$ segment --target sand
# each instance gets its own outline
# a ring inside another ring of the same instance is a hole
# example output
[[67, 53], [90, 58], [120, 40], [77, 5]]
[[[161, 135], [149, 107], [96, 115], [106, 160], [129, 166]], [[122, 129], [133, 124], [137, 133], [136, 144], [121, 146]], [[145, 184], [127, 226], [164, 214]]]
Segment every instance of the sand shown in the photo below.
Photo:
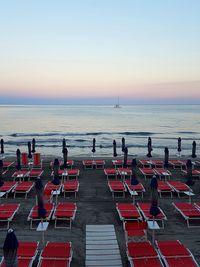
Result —
[[[122, 223], [119, 218], [115, 206], [116, 202], [132, 202], [131, 196], [127, 193], [125, 198], [117, 198], [113, 199], [107, 185], [107, 180], [102, 169], [100, 170], [84, 170], [81, 159], [74, 159], [74, 160], [74, 168], [80, 168], [80, 174], [79, 178], [80, 186], [80, 190], [77, 198], [72, 197], [66, 198], [59, 196], [59, 202], [76, 201], [78, 208], [75, 220], [72, 225], [72, 229], [54, 229], [54, 222], [50, 222], [47, 232], [45, 232], [45, 241], [59, 241], [57, 242], [71, 241], [73, 248], [73, 259], [70, 267], [80, 267], [85, 266], [85, 232], [86, 224], [114, 224], [122, 258], [123, 266], [129, 266], [126, 254], [126, 247]], [[165, 223], [165, 229], [156, 231], [156, 240], [163, 240], [178, 239], [190, 249], [198, 263], [200, 264], [200, 228], [187, 228], [185, 220], [173, 209], [172, 202], [184, 201], [188, 201], [188, 197], [184, 196], [180, 199], [174, 194], [172, 200], [168, 194], [159, 200], [159, 205], [165, 213], [168, 219]], [[31, 191], [26, 200], [18, 197], [14, 200], [11, 194], [8, 199], [1, 198], [0, 203], [20, 203], [21, 205], [19, 210], [10, 226], [14, 229], [18, 240], [25, 241], [33, 241], [31, 240], [41, 241], [41, 233], [29, 229], [30, 223], [26, 221], [31, 208], [35, 202], [35, 190]], [[150, 179], [145, 180], [137, 168], [137, 173], [138, 179], [145, 185], [146, 192], [143, 199], [138, 196], [136, 201], [150, 201], [150, 189], [149, 187]], [[50, 159], [46, 158], [43, 162], [43, 166], [45, 171], [42, 177], [44, 181], [44, 183], [51, 180], [51, 170], [49, 164]], [[195, 195], [191, 201], [200, 201], [200, 181], [197, 179], [193, 188]], [[178, 169], [174, 170], [170, 168], [172, 174], [172, 180], [185, 180]], [[6, 235], [6, 231], [0, 231], [0, 255], [2, 255], [2, 247]], [[11, 176], [16, 168], [12, 168], [7, 172], [5, 180], [12, 180]], [[112, 167], [112, 159], [106, 159], [106, 167]], [[43, 245], [40, 243], [40, 251]], [[37, 266], [37, 258], [34, 265]], [[151, 240], [150, 232], [149, 239]]]

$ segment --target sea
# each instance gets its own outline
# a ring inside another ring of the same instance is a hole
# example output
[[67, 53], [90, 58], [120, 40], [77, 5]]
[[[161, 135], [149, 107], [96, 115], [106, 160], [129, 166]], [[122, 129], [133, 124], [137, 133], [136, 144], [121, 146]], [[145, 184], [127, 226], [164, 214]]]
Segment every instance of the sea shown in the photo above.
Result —
[[[180, 136], [182, 140], [181, 153], [182, 156], [189, 157], [192, 153], [192, 143], [196, 140], [197, 148], [197, 155], [200, 154], [200, 105], [124, 105], [118, 108], [114, 108], [114, 106], [76, 105], [0, 105], [0, 138], [4, 140], [4, 148], [5, 156], [15, 156], [18, 147], [22, 153], [28, 151], [27, 143], [35, 137], [36, 143], [36, 151], [41, 153], [41, 155], [48, 156], [62, 157], [62, 141], [65, 137], [68, 151], [68, 157], [113, 157], [113, 140], [116, 140], [118, 157], [123, 156], [121, 149], [121, 140], [124, 136], [128, 152], [129, 157], [144, 157], [147, 153], [147, 147], [148, 137], [152, 138], [153, 157], [164, 157], [164, 148], [168, 147], [170, 156], [178, 155], [177, 148], [178, 144], [177, 140]], [[92, 154], [93, 137], [96, 141], [96, 152]]]

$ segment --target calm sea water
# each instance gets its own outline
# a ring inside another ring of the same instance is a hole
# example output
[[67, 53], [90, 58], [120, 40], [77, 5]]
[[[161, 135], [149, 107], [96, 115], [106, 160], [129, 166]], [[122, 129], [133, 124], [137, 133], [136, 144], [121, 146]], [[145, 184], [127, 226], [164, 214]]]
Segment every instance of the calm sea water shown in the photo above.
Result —
[[197, 144], [197, 155], [199, 151], [200, 135], [200, 122], [199, 118], [200, 110], [200, 105], [145, 105], [123, 106], [119, 109], [112, 106], [68, 106], [0, 106], [0, 136], [5, 140], [5, 155], [15, 155], [17, 147], [22, 151], [27, 151], [27, 142], [32, 140], [32, 138], [36, 138], [36, 150], [43, 155], [49, 155], [62, 156], [62, 139], [65, 137], [68, 149], [69, 156], [92, 156], [92, 139], [96, 138], [96, 156], [112, 156], [113, 151], [112, 146], [114, 138], [117, 143], [117, 153], [121, 156], [121, 137], [125, 138], [128, 149], [130, 155], [146, 155], [147, 151], [147, 140], [149, 136], [152, 138], [153, 149], [152, 156], [164, 155], [164, 147], [167, 146], [171, 155], [177, 154], [177, 138], [182, 137], [182, 154], [187, 156], [191, 155], [192, 143], [195, 140]]

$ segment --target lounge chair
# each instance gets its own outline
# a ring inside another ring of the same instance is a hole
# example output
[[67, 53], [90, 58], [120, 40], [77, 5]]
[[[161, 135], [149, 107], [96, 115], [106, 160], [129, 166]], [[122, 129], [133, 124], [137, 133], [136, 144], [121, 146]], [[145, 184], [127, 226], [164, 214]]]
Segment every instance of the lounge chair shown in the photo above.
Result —
[[74, 193], [75, 196], [75, 198], [79, 190], [79, 182], [77, 181], [67, 181], [63, 183], [62, 190], [64, 193], [64, 197], [67, 197], [65, 196], [71, 194], [69, 193]]
[[[200, 179], [200, 170], [197, 170], [193, 169], [192, 172], [192, 177], [195, 178]], [[182, 173], [185, 175], [187, 175], [187, 170], [182, 170]]]
[[163, 161], [161, 160], [139, 160], [139, 162], [142, 166], [142, 168], [146, 168], [157, 167], [155, 168], [163, 167]]
[[131, 178], [132, 174], [132, 170], [128, 168], [118, 168], [118, 173], [121, 177], [122, 180], [125, 180], [125, 178]]
[[105, 160], [100, 160], [94, 159], [92, 160], [83, 160], [82, 162], [84, 169], [94, 169], [92, 168], [99, 169], [103, 169], [105, 165]]
[[105, 168], [104, 171], [105, 176], [106, 174], [107, 179], [112, 178], [118, 179], [117, 178], [117, 170], [113, 168]]
[[29, 169], [29, 164], [28, 153], [24, 152], [22, 152], [21, 155], [21, 166], [24, 170], [25, 167], [25, 169]]
[[150, 213], [151, 203], [137, 203], [137, 205], [145, 221], [150, 221], [148, 220], [152, 221], [154, 219], [156, 221], [161, 223], [161, 224], [160, 228], [164, 229], [164, 221], [168, 219], [167, 218], [166, 216], [160, 207], [159, 208], [159, 209], [161, 213], [156, 216], [153, 219], [153, 217]]
[[173, 159], [175, 160], [170, 160], [168, 161], [169, 165], [170, 166], [174, 168], [174, 169], [177, 168], [181, 168], [182, 170], [182, 167], [186, 164], [184, 162], [180, 160], [177, 160]]
[[172, 175], [170, 171], [163, 168], [154, 168], [154, 172], [155, 171], [157, 176], [158, 176], [161, 181], [162, 178], [166, 179], [169, 179], [170, 181], [171, 175]]
[[155, 175], [157, 174], [154, 169], [146, 168], [139, 168], [140, 171], [143, 175], [145, 179], [145, 180], [150, 177], [150, 178]]
[[42, 168], [42, 164], [41, 155], [40, 153], [36, 153], [36, 151], [33, 155], [33, 163], [32, 168], [35, 169], [36, 168], [37, 170], [37, 168], [41, 169]]
[[[119, 160], [112, 160], [112, 162], [115, 168], [122, 168], [123, 166], [124, 161], [121, 159], [117, 159]], [[132, 163], [132, 160], [127, 160], [127, 167], [130, 167]]]
[[172, 197], [172, 193], [174, 190], [175, 189], [171, 189], [173, 188], [166, 183], [167, 182], [162, 181], [158, 181], [158, 186], [157, 190], [160, 196], [160, 198], [162, 198], [162, 194], [170, 193], [171, 199]]
[[[38, 205], [35, 205], [31, 210], [28, 216], [27, 221], [30, 221], [30, 229], [35, 229], [37, 228], [33, 228], [33, 222], [41, 221], [41, 218], [39, 217], [38, 216]], [[54, 207], [52, 203], [45, 203], [44, 206], [45, 211], [46, 209], [46, 213], [45, 218], [43, 218], [46, 221], [50, 221], [52, 214], [54, 210]]]
[[182, 182], [178, 181], [168, 181], [167, 184], [172, 188], [173, 192], [176, 192], [177, 193], [179, 198], [180, 198], [180, 194], [186, 192], [192, 192], [192, 190], [189, 186]]
[[[64, 203], [58, 203], [58, 204], [55, 208], [52, 218], [54, 221], [55, 219], [55, 228], [67, 228], [71, 229], [72, 222], [75, 218], [76, 213], [77, 209], [76, 203], [68, 202]], [[67, 225], [65, 226], [57, 226], [58, 221], [66, 221], [67, 223]]]
[[4, 182], [3, 186], [0, 187], [0, 191], [2, 194], [3, 196], [4, 194], [7, 199], [9, 193], [17, 186], [17, 182], [11, 182], [8, 181]]
[[164, 241], [156, 241], [156, 245], [158, 252], [164, 263], [166, 267], [182, 267], [180, 266], [189, 267], [195, 267], [199, 266], [194, 257], [188, 248], [187, 248], [178, 240], [166, 240]]
[[[18, 263], [18, 267], [30, 267], [32, 266], [34, 261], [36, 257], [38, 252], [38, 248], [39, 242], [34, 242], [36, 241], [30, 242], [19, 241], [19, 245], [17, 251]], [[2, 260], [2, 264], [0, 264], [0, 267], [5, 267], [5, 265], [3, 261]]]
[[14, 161], [3, 161], [3, 167], [4, 169], [8, 169], [12, 167], [14, 165]]
[[124, 222], [123, 226], [125, 233], [125, 238], [126, 242], [140, 242], [147, 241], [147, 223], [142, 221], [143, 222]]
[[163, 266], [163, 265], [157, 252], [153, 246], [149, 241], [144, 241], [146, 242], [131, 242], [127, 243], [127, 254], [129, 262], [131, 266], [132, 267], [159, 267]]
[[134, 204], [130, 203], [116, 203], [116, 207], [120, 220], [125, 221], [141, 221], [142, 219], [142, 218], [137, 207]]
[[[184, 203], [180, 202], [178, 203], [172, 203], [172, 204], [175, 208], [182, 216], [186, 221], [187, 225], [188, 228], [195, 227], [200, 227], [200, 224], [196, 224], [198, 222], [200, 222], [200, 210], [197, 206], [196, 204], [188, 203]], [[191, 226], [192, 221], [194, 224], [192, 225]], [[194, 223], [195, 221], [196, 223]]]
[[119, 181], [108, 181], [108, 185], [113, 198], [117, 195], [117, 196], [122, 195], [122, 197], [125, 197], [126, 188], [123, 182]]
[[[68, 160], [67, 163], [67, 167], [68, 169], [72, 169], [72, 168], [74, 165], [74, 161], [72, 160]], [[60, 160], [59, 163], [59, 165], [61, 168], [64, 163], [64, 161]], [[53, 170], [54, 161], [51, 161], [50, 164], [51, 169]]]
[[94, 165], [94, 164], [93, 160], [83, 160], [82, 162], [84, 169], [93, 169]]
[[[59, 169], [58, 173], [60, 178], [61, 177], [62, 177], [62, 181], [67, 180], [71, 180], [69, 179], [75, 180], [73, 179], [77, 180], [80, 173], [79, 169], [69, 169], [66, 171], [67, 170], [63, 170]], [[54, 174], [54, 173], [52, 170], [51, 176], [55, 175]]]
[[44, 171], [43, 169], [34, 169], [30, 170], [30, 171], [28, 175], [28, 179], [34, 178], [41, 177]]
[[50, 267], [48, 266], [57, 267], [70, 267], [71, 262], [73, 253], [72, 248], [72, 246], [71, 242], [66, 242], [60, 243], [62, 242], [47, 242], [47, 243], [40, 255], [39, 260], [37, 267]]
[[28, 169], [25, 169], [21, 170], [15, 171], [13, 175], [12, 174], [13, 180], [14, 181], [19, 180], [20, 181], [24, 181], [25, 178], [29, 177], [29, 170]]
[[12, 192], [14, 193], [14, 199], [16, 196], [16, 194], [23, 194], [25, 195], [25, 199], [27, 198], [27, 194], [30, 192], [34, 185], [34, 183], [32, 182], [26, 181], [24, 182], [25, 181], [17, 183], [17, 185], [13, 188]]
[[16, 204], [12, 203], [13, 204], [0, 204], [0, 222], [7, 222], [7, 227], [5, 228], [1, 228], [1, 230], [4, 229], [2, 230], [6, 229], [9, 229], [9, 225], [10, 223], [13, 219], [20, 206], [20, 204]]
[[137, 185], [131, 185], [131, 181], [130, 179], [126, 179], [124, 183], [128, 190], [131, 196], [132, 194], [132, 192], [135, 191], [139, 194], [141, 194], [142, 199], [143, 197], [143, 195], [145, 191], [145, 189], [142, 183], [138, 183]]

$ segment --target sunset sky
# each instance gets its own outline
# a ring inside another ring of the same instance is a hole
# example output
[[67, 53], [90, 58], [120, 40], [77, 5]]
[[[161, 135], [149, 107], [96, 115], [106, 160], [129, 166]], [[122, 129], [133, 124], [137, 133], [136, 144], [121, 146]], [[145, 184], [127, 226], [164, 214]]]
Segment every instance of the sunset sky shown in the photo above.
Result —
[[183, 103], [200, 104], [200, 0], [194, 0], [161, 0], [157, 1], [143, 0], [47, 0], [12, 0], [8, 1], [1, 1], [0, 10], [0, 104], [93, 104], [113, 104], [119, 96], [121, 102], [125, 104], [160, 103]]

